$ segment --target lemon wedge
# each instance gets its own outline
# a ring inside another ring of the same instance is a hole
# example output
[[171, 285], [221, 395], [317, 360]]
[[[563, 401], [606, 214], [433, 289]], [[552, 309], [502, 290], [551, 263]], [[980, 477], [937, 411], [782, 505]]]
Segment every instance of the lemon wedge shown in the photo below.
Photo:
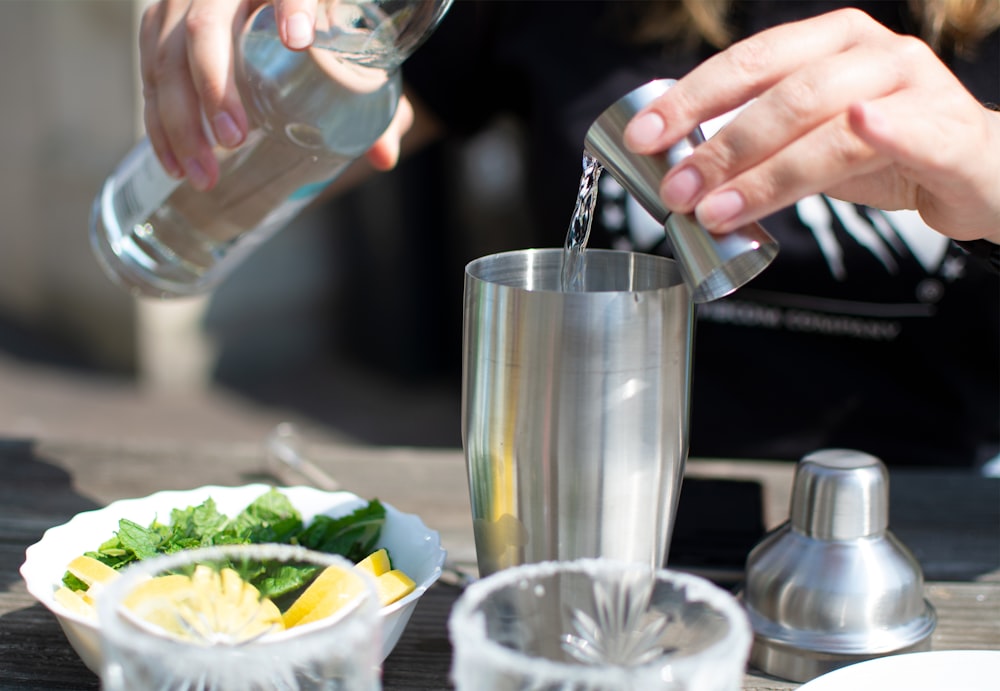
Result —
[[402, 571], [397, 569], [392, 569], [386, 548], [382, 548], [373, 553], [355, 565], [356, 569], [369, 573], [375, 580], [375, 584], [381, 606], [387, 606], [407, 595], [415, 589], [416, 585], [414, 581]]
[[385, 606], [391, 604], [404, 597], [415, 590], [416, 586], [415, 582], [402, 571], [397, 569], [389, 571], [378, 576], [375, 580], [375, 584], [378, 594], [381, 606]]
[[[364, 585], [347, 570], [339, 566], [330, 566], [325, 569], [292, 604], [282, 617], [286, 629], [314, 622], [334, 614], [365, 591]], [[387, 552], [383, 547], [353, 566], [353, 570], [370, 575], [374, 581], [380, 606], [391, 604], [414, 590], [417, 584], [402, 571], [392, 569]]]
[[325, 568], [320, 574], [292, 604], [282, 617], [286, 628], [312, 622], [332, 615], [365, 591], [364, 581], [344, 567], [332, 565]]
[[387, 551], [384, 547], [370, 554], [370, 555], [355, 565], [356, 569], [367, 572], [373, 577], [377, 577], [389, 571], [391, 567]]
[[272, 601], [262, 597], [254, 586], [246, 582], [232, 568], [224, 568], [218, 571], [200, 564], [190, 576], [174, 574], [156, 577], [139, 584], [125, 599], [126, 606], [140, 618], [179, 638], [208, 644], [217, 643], [235, 644], [256, 638], [266, 633], [283, 628], [281, 613]]

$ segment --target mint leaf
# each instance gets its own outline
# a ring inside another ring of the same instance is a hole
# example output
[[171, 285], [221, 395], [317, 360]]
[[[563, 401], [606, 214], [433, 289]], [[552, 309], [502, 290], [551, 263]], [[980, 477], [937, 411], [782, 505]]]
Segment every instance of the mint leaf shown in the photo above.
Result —
[[170, 532], [169, 543], [178, 543], [206, 545], [212, 545], [212, 537], [225, 527], [229, 521], [227, 516], [219, 512], [213, 499], [208, 497], [202, 504], [184, 509], [174, 509], [171, 513]]
[[312, 579], [319, 567], [307, 565], [303, 566], [298, 566], [283, 564], [273, 564], [263, 573], [259, 573], [245, 579], [254, 584], [263, 596], [275, 599], [283, 595], [294, 592], [306, 586]]
[[340, 554], [355, 563], [363, 559], [373, 551], [385, 521], [385, 509], [376, 498], [367, 504], [350, 514], [336, 519], [323, 515], [315, 517], [313, 521], [299, 536], [299, 543], [305, 547], [319, 551]]
[[122, 548], [135, 554], [137, 559], [145, 559], [156, 555], [162, 542], [162, 538], [155, 530], [147, 528], [127, 519], [120, 519], [117, 536]]
[[245, 533], [251, 543], [288, 543], [301, 532], [303, 525], [300, 515], [287, 497], [275, 489], [271, 489], [253, 502], [233, 520], [233, 526], [239, 533]]
[[80, 591], [86, 591], [89, 586], [70, 572], [66, 571], [62, 579], [62, 583], [71, 590]]

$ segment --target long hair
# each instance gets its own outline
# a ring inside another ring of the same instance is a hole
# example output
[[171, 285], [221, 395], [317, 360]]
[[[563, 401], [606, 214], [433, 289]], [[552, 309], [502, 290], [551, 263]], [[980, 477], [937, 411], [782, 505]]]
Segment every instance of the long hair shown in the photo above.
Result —
[[[717, 48], [724, 48], [732, 42], [733, 36], [728, 20], [734, 0], [664, 0], [642, 4], [642, 20], [633, 32], [632, 38], [639, 43], [666, 41], [696, 41], [700, 39]], [[979, 41], [1000, 26], [1000, 0], [909, 0], [909, 7], [921, 30], [921, 36], [935, 51], [950, 50], [965, 54], [972, 52]]]
[[975, 49], [976, 44], [1000, 25], [1000, 0], [909, 0], [911, 10], [920, 23], [924, 39], [937, 51], [947, 47], [958, 53], [967, 54]]
[[731, 31], [727, 24], [727, 19], [733, 0], [661, 0], [638, 4], [623, 2], [617, 8], [629, 12], [635, 24], [631, 29], [631, 39], [643, 44], [679, 42], [688, 47], [702, 40], [717, 48], [725, 48], [732, 40]]

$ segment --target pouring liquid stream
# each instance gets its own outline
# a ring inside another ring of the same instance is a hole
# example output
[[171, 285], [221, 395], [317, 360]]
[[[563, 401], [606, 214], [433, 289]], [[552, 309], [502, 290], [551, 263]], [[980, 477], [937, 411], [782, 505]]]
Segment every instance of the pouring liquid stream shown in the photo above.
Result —
[[581, 291], [585, 290], [585, 269], [584, 254], [589, 237], [598, 194], [598, 183], [604, 167], [586, 151], [583, 156], [583, 167], [577, 199], [565, 241], [562, 262], [560, 289], [564, 292]]

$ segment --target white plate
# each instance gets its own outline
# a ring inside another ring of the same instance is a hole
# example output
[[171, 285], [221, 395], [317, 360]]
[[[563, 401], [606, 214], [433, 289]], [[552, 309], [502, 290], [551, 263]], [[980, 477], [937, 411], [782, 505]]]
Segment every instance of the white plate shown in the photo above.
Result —
[[[263, 483], [238, 487], [207, 486], [188, 491], [162, 491], [143, 498], [120, 500], [101, 509], [78, 514], [66, 523], [46, 531], [41, 540], [28, 548], [20, 572], [30, 593], [55, 614], [70, 643], [90, 670], [98, 674], [101, 665], [100, 644], [97, 622], [70, 611], [54, 600], [53, 593], [59, 587], [69, 561], [85, 551], [94, 550], [117, 531], [120, 519], [126, 518], [145, 526], [155, 519], [168, 522], [171, 510], [200, 504], [211, 496], [219, 511], [232, 517], [272, 487]], [[420, 597], [440, 576], [445, 556], [438, 533], [430, 529], [415, 515], [403, 513], [383, 501], [387, 517], [376, 547], [386, 547], [396, 568], [401, 569], [417, 583], [415, 591], [381, 610], [383, 642], [382, 660], [389, 654], [398, 641]], [[307, 524], [317, 515], [342, 516], [364, 505], [367, 501], [349, 492], [328, 492], [306, 487], [278, 487], [286, 495]]]
[[960, 651], [940, 651], [904, 654], [879, 658], [858, 663], [830, 672], [801, 686], [799, 691], [997, 691], [1000, 687], [1000, 651], [964, 650]]

